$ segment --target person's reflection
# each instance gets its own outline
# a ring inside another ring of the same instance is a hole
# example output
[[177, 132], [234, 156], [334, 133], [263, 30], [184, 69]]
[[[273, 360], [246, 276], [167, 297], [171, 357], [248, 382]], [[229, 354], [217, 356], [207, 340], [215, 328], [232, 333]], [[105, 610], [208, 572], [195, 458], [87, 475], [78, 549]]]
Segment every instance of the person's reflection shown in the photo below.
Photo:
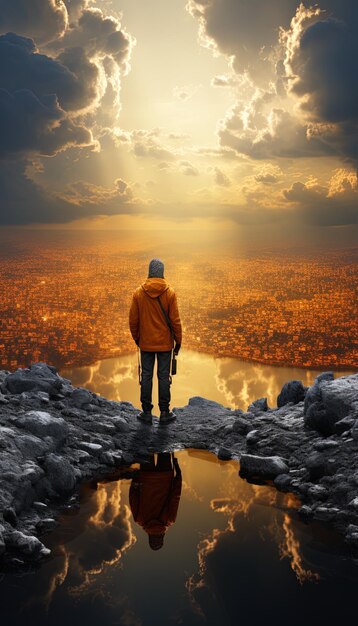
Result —
[[149, 455], [149, 462], [141, 463], [139, 472], [132, 481], [129, 493], [129, 500], [134, 520], [141, 526], [148, 535], [150, 547], [154, 550], [160, 549], [163, 545], [165, 533], [168, 527], [175, 522], [179, 505], [182, 483], [181, 471], [177, 460], [172, 453], [159, 453], [155, 464], [154, 454]]

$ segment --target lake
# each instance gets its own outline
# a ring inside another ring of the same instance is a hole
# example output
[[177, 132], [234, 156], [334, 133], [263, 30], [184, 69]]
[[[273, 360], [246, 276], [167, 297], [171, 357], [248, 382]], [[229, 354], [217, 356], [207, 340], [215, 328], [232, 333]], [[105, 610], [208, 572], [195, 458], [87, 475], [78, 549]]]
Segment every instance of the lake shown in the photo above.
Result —
[[[308, 386], [312, 384], [315, 378], [322, 370], [273, 366], [242, 360], [236, 358], [216, 357], [210, 354], [188, 350], [180, 350], [177, 361], [177, 375], [173, 377], [173, 383], [171, 389], [172, 398], [171, 407], [187, 405], [190, 397], [198, 395], [219, 402], [225, 406], [246, 410], [251, 401], [266, 396], [269, 406], [276, 407], [277, 396], [285, 382], [295, 379], [301, 380], [304, 385]], [[60, 374], [72, 380], [73, 386], [83, 386], [110, 399], [120, 401], [127, 400], [139, 408], [138, 359], [137, 352], [123, 356], [101, 360], [89, 366], [62, 369]], [[153, 393], [154, 413], [157, 406], [157, 387], [155, 366], [153, 385]], [[351, 370], [335, 372], [335, 377], [355, 373]]]
[[162, 547], [156, 550], [150, 548], [147, 532], [134, 521], [129, 497], [140, 466], [135, 465], [123, 476], [108, 482], [83, 486], [77, 506], [61, 515], [59, 528], [43, 537], [45, 544], [52, 549], [52, 555], [39, 571], [23, 576], [5, 575], [0, 583], [0, 595], [2, 623], [14, 626], [32, 625], [141, 626], [197, 625], [228, 626], [239, 624], [259, 625], [266, 623], [301, 625], [305, 624], [326, 625], [347, 622], [356, 611], [357, 565], [346, 553], [341, 539], [318, 523], [304, 525], [297, 513], [298, 501], [294, 496], [278, 492], [269, 485], [252, 485], [238, 476], [239, 464], [234, 461], [220, 461], [208, 452], [189, 450], [175, 453], [181, 473], [181, 493], [175, 521], [167, 529]]

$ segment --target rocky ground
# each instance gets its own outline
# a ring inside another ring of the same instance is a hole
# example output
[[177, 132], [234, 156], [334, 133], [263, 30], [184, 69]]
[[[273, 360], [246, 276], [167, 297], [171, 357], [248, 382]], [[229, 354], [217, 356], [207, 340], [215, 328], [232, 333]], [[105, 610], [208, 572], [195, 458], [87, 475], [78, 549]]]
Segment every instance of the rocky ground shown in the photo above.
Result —
[[152, 426], [143, 424], [136, 419], [137, 410], [131, 403], [110, 401], [83, 388], [74, 388], [69, 380], [59, 376], [55, 368], [44, 363], [35, 363], [28, 369], [19, 369], [13, 373], [0, 370], [0, 568], [17, 570], [38, 564], [49, 555], [44, 534], [57, 526], [56, 517], [64, 502], [70, 502], [80, 483], [107, 476], [115, 469], [127, 466], [151, 452], [196, 448], [211, 450], [222, 459], [240, 458], [240, 474], [251, 481], [273, 480], [278, 489], [297, 493], [302, 503], [300, 512], [307, 520], [314, 519], [330, 523], [342, 533], [354, 552], [358, 547], [358, 374], [334, 379], [331, 371], [319, 375], [312, 386], [306, 389], [299, 380], [286, 383], [278, 397], [278, 408], [268, 408], [266, 398], [258, 399], [249, 406], [247, 411], [231, 410], [215, 402], [199, 397], [190, 398], [188, 406], [175, 409], [178, 420], [164, 427], [155, 420]]

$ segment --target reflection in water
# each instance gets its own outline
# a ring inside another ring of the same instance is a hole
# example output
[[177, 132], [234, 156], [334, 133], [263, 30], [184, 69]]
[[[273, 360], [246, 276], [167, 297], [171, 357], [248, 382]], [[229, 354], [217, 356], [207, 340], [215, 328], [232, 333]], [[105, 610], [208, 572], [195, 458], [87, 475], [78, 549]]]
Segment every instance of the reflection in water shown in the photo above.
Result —
[[[190, 397], [198, 395], [214, 400], [232, 408], [240, 408], [246, 410], [248, 405], [254, 400], [261, 397], [267, 397], [268, 403], [271, 407], [276, 407], [277, 396], [285, 382], [295, 379], [301, 380], [305, 386], [310, 386], [321, 371], [263, 365], [232, 358], [217, 358], [211, 355], [182, 349], [178, 357], [178, 373], [173, 379], [171, 390], [173, 406], [183, 406], [187, 404]], [[89, 366], [62, 370], [60, 374], [71, 379], [73, 385], [85, 387], [107, 398], [119, 401], [124, 400], [132, 402], [135, 406], [139, 406], [139, 392], [136, 353], [120, 357], [103, 360]], [[158, 391], [153, 383], [153, 403], [157, 405]], [[334, 373], [336, 377], [352, 373], [348, 370]]]
[[[118, 475], [119, 480], [98, 483], [95, 490], [88, 486], [83, 489], [80, 508], [64, 516], [58, 529], [44, 538], [46, 544], [53, 550], [52, 557], [36, 574], [15, 581], [8, 575], [0, 584], [1, 614], [10, 617], [14, 626], [25, 624], [38, 626], [83, 623], [87, 626], [121, 624], [136, 626], [179, 624], [233, 624], [237, 621], [238, 592], [244, 623], [250, 618], [253, 625], [264, 623], [269, 606], [277, 607], [277, 624], [287, 623], [287, 616], [280, 621], [280, 608], [284, 594], [291, 606], [304, 606], [311, 588], [315, 589], [312, 609], [327, 617], [321, 595], [334, 592], [337, 604], [347, 606], [357, 579], [355, 571], [351, 582], [347, 576], [348, 560], [335, 555], [334, 535], [322, 542], [320, 527], [306, 526], [297, 519], [296, 510], [299, 503], [292, 495], [280, 493], [270, 486], [250, 484], [239, 477], [237, 461], [223, 462], [203, 451], [181, 451], [175, 454], [179, 461], [172, 465], [170, 454], [151, 457], [146, 465], [134, 466]], [[161, 536], [171, 524], [161, 550], [148, 550], [148, 530], [155, 528]], [[135, 536], [133, 517], [144, 529]], [[294, 625], [303, 619], [300, 613], [292, 618]], [[251, 595], [261, 598], [261, 602], [250, 602]], [[246, 598], [249, 606], [244, 610]], [[181, 485], [181, 470], [184, 478]]]
[[132, 480], [129, 495], [129, 500], [133, 518], [143, 529], [148, 534], [149, 546], [154, 550], [162, 549], [166, 531], [176, 520], [179, 505], [182, 483], [181, 472], [178, 461], [171, 453], [159, 453], [155, 464], [154, 454], [148, 455], [147, 463], [141, 463], [139, 471]]

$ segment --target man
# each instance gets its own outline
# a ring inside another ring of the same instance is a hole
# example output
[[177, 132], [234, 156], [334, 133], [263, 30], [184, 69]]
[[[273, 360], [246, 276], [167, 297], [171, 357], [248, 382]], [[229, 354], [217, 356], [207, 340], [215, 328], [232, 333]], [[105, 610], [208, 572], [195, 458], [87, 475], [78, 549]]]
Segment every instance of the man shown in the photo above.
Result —
[[140, 469], [133, 479], [129, 491], [129, 501], [134, 520], [139, 524], [148, 535], [149, 545], [154, 551], [162, 548], [166, 531], [176, 520], [181, 495], [182, 479], [179, 464], [173, 453], [159, 453], [155, 464], [154, 454], [148, 455], [148, 462], [140, 463]]
[[165, 424], [173, 420], [176, 416], [170, 409], [170, 370], [172, 349], [177, 356], [180, 350], [182, 339], [182, 327], [175, 293], [164, 277], [164, 265], [160, 259], [155, 258], [150, 261], [149, 266], [148, 276], [144, 283], [134, 291], [129, 313], [129, 324], [132, 337], [140, 349], [142, 374], [141, 381], [141, 396], [142, 412], [136, 417], [147, 424], [152, 424], [152, 384], [155, 354], [157, 358], [158, 391], [160, 414], [160, 423]]

